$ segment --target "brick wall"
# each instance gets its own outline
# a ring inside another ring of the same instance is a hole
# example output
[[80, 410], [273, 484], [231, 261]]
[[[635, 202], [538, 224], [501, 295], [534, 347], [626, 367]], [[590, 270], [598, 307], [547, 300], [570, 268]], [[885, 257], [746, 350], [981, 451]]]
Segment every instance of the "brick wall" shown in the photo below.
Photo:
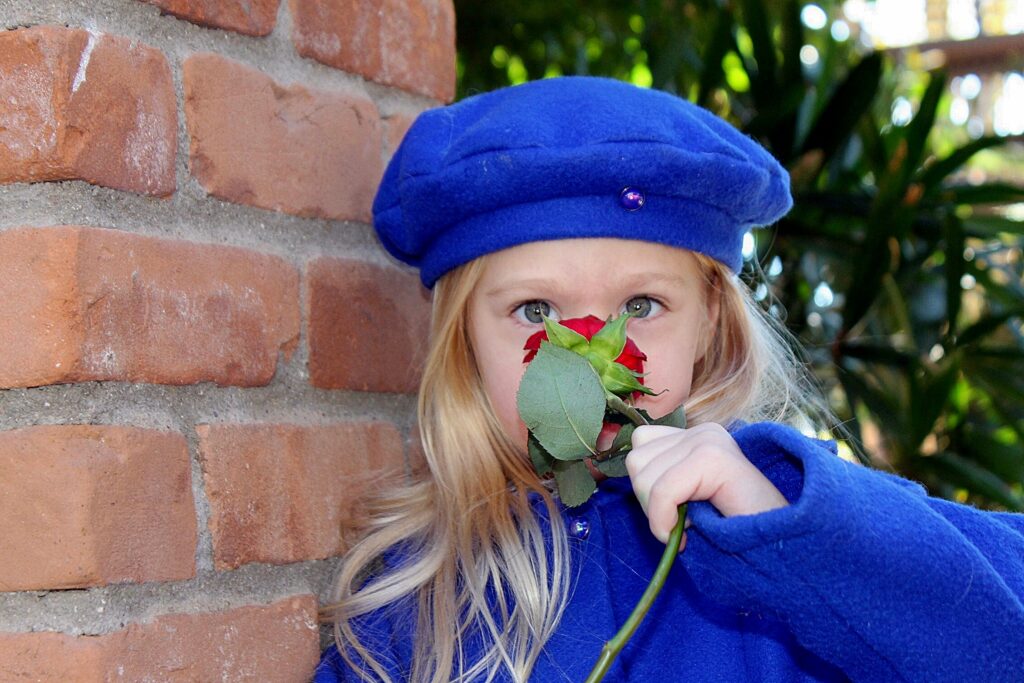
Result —
[[389, 473], [406, 471], [414, 437], [414, 396], [428, 319], [428, 297], [412, 273], [391, 261], [376, 244], [370, 224], [372, 197], [387, 160], [418, 111], [451, 101], [454, 91], [454, 12], [451, 0], [101, 0], [6, 1], [0, 34], [0, 681], [309, 680], [322, 644], [315, 609], [325, 598], [361, 492]]

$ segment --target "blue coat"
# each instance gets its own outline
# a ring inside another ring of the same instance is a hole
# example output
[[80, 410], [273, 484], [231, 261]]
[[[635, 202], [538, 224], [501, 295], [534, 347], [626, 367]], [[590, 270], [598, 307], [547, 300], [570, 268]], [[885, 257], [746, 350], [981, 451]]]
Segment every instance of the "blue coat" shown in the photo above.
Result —
[[[687, 545], [647, 617], [604, 680], [611, 681], [1024, 681], [1024, 515], [987, 512], [928, 496], [919, 484], [837, 458], [834, 443], [813, 440], [786, 426], [756, 422], [732, 432], [743, 453], [784, 493], [791, 506], [755, 515], [724, 518], [708, 503], [691, 503]], [[577, 581], [564, 617], [535, 669], [532, 681], [583, 681], [606, 641], [626, 619], [651, 577], [664, 547], [652, 535], [627, 479], [611, 479], [583, 507], [565, 510]], [[411, 621], [407, 610], [382, 610], [365, 621], [365, 632], [387, 659], [395, 680], [403, 680], [411, 654]], [[315, 683], [357, 680], [331, 645], [316, 672]]]

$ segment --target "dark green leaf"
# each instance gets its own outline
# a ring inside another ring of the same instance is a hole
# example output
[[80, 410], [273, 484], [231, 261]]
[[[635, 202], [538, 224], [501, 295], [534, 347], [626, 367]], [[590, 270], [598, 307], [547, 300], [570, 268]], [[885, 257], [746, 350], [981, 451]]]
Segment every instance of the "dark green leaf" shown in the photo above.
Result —
[[1017, 317], [1024, 317], [1024, 305], [984, 317], [966, 328], [958, 335], [956, 340], [957, 346], [966, 346], [976, 343], [995, 331], [1011, 319]]
[[734, 42], [732, 34], [733, 20], [731, 13], [726, 9], [722, 9], [716, 16], [711, 38], [702, 56], [703, 68], [700, 73], [697, 103], [702, 106], [707, 106], [715, 89], [720, 87], [724, 78], [724, 72], [722, 66], [722, 61], [727, 52], [732, 48]]
[[1024, 501], [1015, 493], [994, 473], [979, 466], [973, 462], [954, 453], [945, 452], [932, 456], [920, 458], [920, 463], [923, 467], [939, 474], [946, 480], [954, 483], [974, 493], [982, 495], [1015, 511], [1024, 511]]
[[520, 415], [529, 430], [549, 454], [559, 460], [574, 460], [592, 454], [603, 423], [605, 408], [605, 393], [597, 374], [587, 360], [571, 351], [557, 347], [548, 342], [543, 341], [537, 355], [528, 365], [521, 381], [517, 396], [517, 403]]
[[917, 113], [905, 129], [905, 138], [907, 142], [907, 152], [904, 161], [904, 184], [908, 181], [913, 171], [918, 168], [922, 161], [927, 139], [934, 126], [938, 105], [946, 86], [946, 73], [940, 70], [932, 73], [928, 85], [920, 103]]
[[777, 67], [776, 48], [771, 36], [771, 26], [762, 0], [741, 0], [744, 26], [749, 34], [753, 45], [754, 58], [757, 64], [756, 74], [752, 74], [751, 83], [753, 92], [759, 102], [768, 102], [776, 94], [776, 79], [775, 72]]
[[636, 427], [633, 423], [627, 423], [622, 426], [616, 435], [610, 448], [613, 453], [631, 448], [631, 440], [632, 434]]
[[1024, 235], [1024, 221], [1014, 220], [999, 215], [975, 215], [966, 218], [962, 221], [966, 235], [980, 237], [997, 237], [1000, 233]]
[[930, 164], [917, 175], [917, 182], [921, 183], [927, 191], [939, 186], [947, 177], [958, 169], [978, 152], [984, 149], [1004, 144], [1008, 138], [997, 136], [985, 136], [970, 142], [954, 151], [942, 159]]
[[554, 462], [554, 475], [562, 503], [569, 507], [576, 507], [585, 503], [596, 490], [596, 484], [590, 472], [582, 460], [570, 461], [572, 462], [558, 461]]
[[882, 56], [878, 53], [871, 53], [863, 58], [849, 73], [836, 89], [812, 126], [802, 147], [803, 153], [815, 149], [821, 149], [826, 159], [831, 158], [843, 143], [850, 137], [858, 122], [874, 101], [879, 85], [882, 67]]
[[987, 184], [958, 186], [944, 188], [940, 193], [940, 199], [957, 204], [1004, 204], [1024, 201], [1024, 187], [1005, 183], [992, 182]]
[[965, 238], [961, 221], [951, 214], [943, 222], [945, 242], [945, 260], [946, 318], [948, 322], [947, 339], [955, 337], [963, 292], [961, 280], [965, 272], [964, 250], [965, 246]]
[[543, 448], [532, 434], [528, 435], [528, 450], [531, 461], [538, 476], [543, 477], [553, 473], [553, 468], [554, 460]]
[[859, 341], [843, 341], [838, 347], [840, 355], [863, 360], [868, 362], [884, 364], [900, 368], [909, 368], [918, 360], [916, 353], [896, 348], [888, 345]]
[[935, 374], [913, 379], [911, 398], [911, 432], [908, 441], [917, 447], [932, 430], [933, 425], [948, 404], [950, 394], [960, 375], [960, 364], [954, 361]]
[[674, 427], [685, 430], [687, 421], [686, 422], [685, 408], [681, 405], [673, 411], [653, 421], [652, 424]]
[[597, 469], [606, 476], [611, 477], [622, 477], [629, 476], [625, 464], [625, 452], [604, 461], [595, 462]]

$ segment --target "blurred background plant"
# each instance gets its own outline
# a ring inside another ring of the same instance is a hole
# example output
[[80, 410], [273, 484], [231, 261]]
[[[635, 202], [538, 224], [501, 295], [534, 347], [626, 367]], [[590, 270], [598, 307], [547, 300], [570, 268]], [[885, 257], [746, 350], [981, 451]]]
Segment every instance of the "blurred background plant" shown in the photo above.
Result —
[[1024, 0], [848, 0], [844, 2], [669, 0], [510, 1], [487, 3], [456, 0], [459, 98], [509, 84], [564, 74], [602, 75], [673, 92], [713, 110], [762, 142], [791, 172], [796, 208], [780, 224], [747, 239], [744, 277], [758, 299], [796, 334], [848, 435], [847, 452], [925, 483], [934, 494], [986, 507], [1024, 511], [1024, 293], [1021, 250], [1024, 227], [1024, 169], [1020, 142], [1024, 127]]

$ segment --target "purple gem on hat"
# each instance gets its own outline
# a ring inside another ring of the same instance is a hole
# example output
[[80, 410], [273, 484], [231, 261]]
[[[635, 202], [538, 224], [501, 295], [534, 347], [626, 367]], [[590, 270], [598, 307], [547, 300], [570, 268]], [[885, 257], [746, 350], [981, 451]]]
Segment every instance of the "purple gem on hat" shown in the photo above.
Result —
[[625, 187], [620, 194], [619, 201], [622, 207], [629, 211], [635, 211], [641, 208], [645, 202], [645, 195], [640, 189], [632, 187]]

